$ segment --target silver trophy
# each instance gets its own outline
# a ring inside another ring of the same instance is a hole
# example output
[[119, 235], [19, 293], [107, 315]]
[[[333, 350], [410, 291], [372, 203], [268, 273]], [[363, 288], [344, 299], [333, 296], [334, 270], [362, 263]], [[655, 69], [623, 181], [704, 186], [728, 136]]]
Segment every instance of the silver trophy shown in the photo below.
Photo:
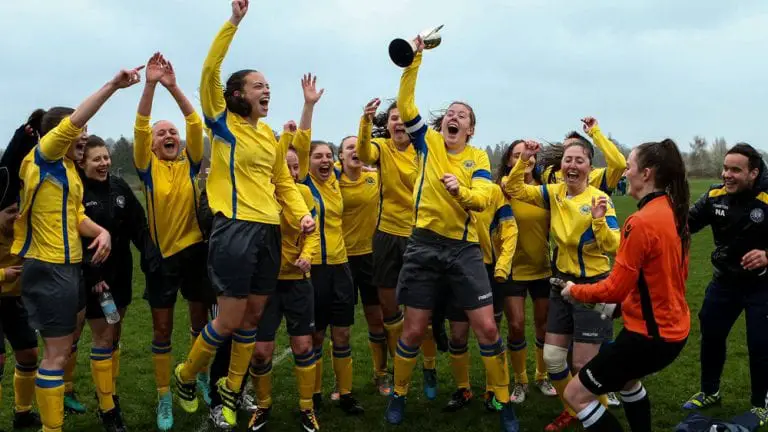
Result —
[[[413, 42], [403, 39], [394, 39], [389, 46], [389, 54], [392, 61], [397, 65], [404, 68], [410, 66], [415, 58], [416, 48]], [[444, 27], [441, 25], [436, 27], [428, 29], [420, 33], [425, 45], [424, 49], [432, 49], [440, 45], [441, 41], [441, 36], [438, 32]]]

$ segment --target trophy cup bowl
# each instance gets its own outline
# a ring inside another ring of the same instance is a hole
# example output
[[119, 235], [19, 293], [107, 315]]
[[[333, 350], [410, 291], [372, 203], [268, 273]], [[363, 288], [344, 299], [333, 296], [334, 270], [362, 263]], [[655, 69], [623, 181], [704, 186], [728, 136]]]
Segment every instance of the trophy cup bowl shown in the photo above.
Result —
[[[392, 61], [398, 66], [402, 68], [410, 66], [415, 58], [416, 48], [413, 42], [399, 38], [392, 41], [389, 46], [389, 55]], [[440, 26], [428, 29], [420, 33], [425, 45], [424, 49], [433, 49], [440, 45], [442, 37], [438, 32], [444, 27], [441, 24]]]

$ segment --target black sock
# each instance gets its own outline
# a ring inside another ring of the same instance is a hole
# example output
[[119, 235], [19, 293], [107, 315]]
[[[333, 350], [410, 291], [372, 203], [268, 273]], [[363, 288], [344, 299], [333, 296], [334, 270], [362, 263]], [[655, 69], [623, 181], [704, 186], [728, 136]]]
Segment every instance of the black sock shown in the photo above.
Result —
[[624, 410], [632, 432], [642, 432], [651, 430], [651, 406], [649, 398], [643, 385], [638, 382], [638, 386], [628, 391], [622, 391], [620, 394], [623, 402]]
[[599, 401], [595, 400], [580, 412], [578, 414], [578, 418], [582, 423], [586, 431], [595, 432], [623, 432], [623, 429], [618, 421], [606, 408], [601, 405]]

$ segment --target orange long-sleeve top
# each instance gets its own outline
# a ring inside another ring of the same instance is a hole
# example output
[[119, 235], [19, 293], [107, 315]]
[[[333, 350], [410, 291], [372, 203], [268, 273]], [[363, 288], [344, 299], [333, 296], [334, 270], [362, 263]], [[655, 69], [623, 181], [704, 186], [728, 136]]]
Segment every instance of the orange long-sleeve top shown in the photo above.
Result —
[[666, 194], [659, 192], [647, 195], [638, 204], [639, 209], [626, 220], [622, 229], [622, 237], [615, 262], [609, 277], [595, 284], [575, 285], [571, 287], [571, 296], [578, 301], [588, 303], [621, 303], [625, 329], [629, 331], [672, 342], [687, 339], [690, 329], [690, 312], [685, 296], [685, 283], [688, 273], [688, 253], [684, 252], [677, 231], [670, 199]]

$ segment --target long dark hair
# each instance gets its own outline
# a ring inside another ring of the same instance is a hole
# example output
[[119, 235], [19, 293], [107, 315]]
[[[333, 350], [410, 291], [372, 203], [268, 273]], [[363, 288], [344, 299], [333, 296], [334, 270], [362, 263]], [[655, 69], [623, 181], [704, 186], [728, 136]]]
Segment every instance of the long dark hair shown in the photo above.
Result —
[[[474, 111], [472, 107], [467, 103], [459, 101], [455, 101], [448, 105], [447, 109], [434, 113], [432, 118], [429, 122], [429, 125], [436, 131], [441, 132], [442, 124], [444, 118], [447, 111], [451, 106], [456, 105], [461, 105], [468, 109], [470, 113], [470, 127], [476, 127], [476, 116]], [[467, 137], [467, 143], [469, 143], [472, 137], [471, 135]]]
[[377, 113], [374, 117], [373, 121], [372, 138], [391, 138], [388, 128], [388, 120], [392, 110], [397, 108], [396, 101], [392, 101], [384, 112]]
[[41, 137], [45, 135], [57, 126], [63, 119], [72, 114], [75, 110], [68, 107], [53, 107], [42, 115], [40, 126], [40, 135]]
[[[249, 117], [252, 111], [253, 107], [242, 95], [246, 82], [245, 78], [250, 74], [258, 71], [251, 69], [244, 69], [234, 73], [228, 78], [224, 92], [224, 97], [226, 104], [228, 110], [243, 117]], [[235, 95], [236, 90], [240, 92], [240, 95]]]
[[[496, 176], [495, 180], [497, 184], [501, 184], [502, 178], [508, 175], [512, 167], [508, 166], [508, 164], [514, 152], [514, 148], [519, 144], [524, 142], [526, 140], [518, 139], [513, 141], [510, 145], [508, 145], [503, 153], [496, 172]], [[539, 169], [538, 160], [538, 155], [533, 156], [538, 161], [532, 173], [533, 178], [539, 183], [543, 183], [541, 177], [541, 169]]]
[[642, 144], [636, 148], [637, 170], [649, 168], [654, 170], [655, 178], [655, 188], [664, 190], [671, 199], [677, 231], [683, 248], [684, 256], [688, 254], [690, 243], [690, 233], [688, 225], [688, 216], [690, 201], [690, 191], [684, 162], [676, 143], [670, 139], [666, 139], [660, 142], [651, 142]]

